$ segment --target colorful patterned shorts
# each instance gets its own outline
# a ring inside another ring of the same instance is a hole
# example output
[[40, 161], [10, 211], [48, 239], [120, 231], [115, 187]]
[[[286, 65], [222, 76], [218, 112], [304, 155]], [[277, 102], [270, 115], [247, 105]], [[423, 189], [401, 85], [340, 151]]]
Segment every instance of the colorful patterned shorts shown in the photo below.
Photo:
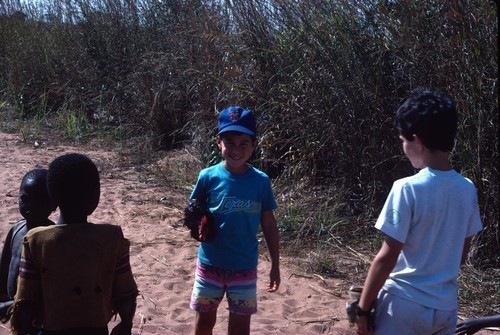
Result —
[[190, 306], [194, 310], [200, 312], [209, 312], [216, 311], [226, 292], [228, 302], [228, 308], [231, 313], [242, 315], [251, 315], [256, 313], [257, 309], [256, 289], [257, 277], [257, 270], [228, 270], [219, 268], [198, 262]]

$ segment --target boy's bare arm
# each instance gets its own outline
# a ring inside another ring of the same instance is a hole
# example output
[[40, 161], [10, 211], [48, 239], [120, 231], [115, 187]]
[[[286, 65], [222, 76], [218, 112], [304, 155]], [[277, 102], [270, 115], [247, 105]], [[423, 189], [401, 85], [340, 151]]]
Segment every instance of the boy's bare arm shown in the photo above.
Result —
[[136, 299], [137, 293], [134, 292], [133, 294], [130, 294], [121, 298], [119, 303], [117, 307], [118, 313], [122, 321], [112, 329], [111, 335], [131, 335], [132, 328], [133, 324], [133, 318], [135, 314], [136, 308]]
[[[375, 257], [369, 269], [363, 288], [362, 294], [359, 303], [359, 307], [363, 310], [369, 310], [376, 299], [378, 293], [394, 267], [403, 246], [402, 243], [388, 236], [386, 236], [381, 248]], [[368, 329], [368, 321], [367, 317], [358, 317], [358, 334], [371, 334], [372, 330]]]
[[269, 251], [271, 260], [270, 283], [268, 287], [268, 292], [272, 292], [276, 291], [279, 287], [280, 283], [279, 254], [279, 234], [276, 221], [274, 215], [272, 211], [266, 211], [262, 213], [261, 220], [261, 225], [262, 229]]

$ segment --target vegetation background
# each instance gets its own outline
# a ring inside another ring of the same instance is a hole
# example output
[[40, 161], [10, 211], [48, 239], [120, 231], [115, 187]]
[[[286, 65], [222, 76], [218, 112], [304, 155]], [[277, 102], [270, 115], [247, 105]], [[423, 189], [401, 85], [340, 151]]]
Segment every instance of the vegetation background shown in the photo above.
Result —
[[259, 119], [259, 146], [254, 163], [273, 178], [281, 206], [278, 217], [284, 244], [297, 254], [306, 255], [311, 272], [346, 276], [335, 257], [340, 248], [360, 257], [354, 266], [361, 275], [371, 258], [362, 256], [375, 252], [380, 245], [380, 238], [371, 227], [394, 180], [414, 172], [402, 153], [392, 121], [398, 103], [414, 89], [424, 87], [442, 90], [454, 97], [460, 113], [459, 133], [452, 157], [455, 167], [477, 186], [484, 229], [475, 239], [471, 257], [461, 280], [461, 302], [477, 314], [500, 313], [500, 260], [498, 120], [498, 35], [497, 2], [484, 0], [152, 0], [44, 0], [32, 1], [0, 0], [0, 125], [4, 131], [20, 131], [24, 140], [33, 139], [42, 128], [78, 141], [101, 137], [123, 146], [132, 138], [140, 153], [187, 148], [200, 160], [197, 168], [186, 171], [186, 182], [193, 183], [198, 168], [211, 164], [219, 158], [214, 141], [217, 111], [230, 105], [240, 105], [253, 110]]

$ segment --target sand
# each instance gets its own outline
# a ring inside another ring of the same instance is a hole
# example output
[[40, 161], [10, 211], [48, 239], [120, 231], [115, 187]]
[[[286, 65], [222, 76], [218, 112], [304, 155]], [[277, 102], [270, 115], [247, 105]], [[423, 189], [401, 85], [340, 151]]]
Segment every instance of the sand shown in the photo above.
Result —
[[[131, 242], [131, 266], [140, 291], [132, 334], [152, 334], [171, 335], [194, 334], [194, 312], [190, 310], [189, 303], [196, 261], [197, 242], [192, 240], [180, 221], [182, 213], [181, 209], [189, 194], [187, 190], [171, 190], [168, 186], [152, 182], [155, 178], [147, 167], [127, 164], [117, 151], [95, 145], [88, 145], [76, 147], [55, 144], [43, 140], [22, 142], [19, 134], [0, 133], [0, 216], [3, 221], [0, 225], [0, 240], [2, 245], [10, 226], [21, 218], [17, 206], [18, 189], [22, 176], [28, 171], [36, 167], [46, 167], [55, 157], [68, 152], [78, 152], [88, 155], [98, 166], [101, 177], [101, 198], [99, 206], [89, 219], [92, 223], [111, 223], [121, 226], [125, 235]], [[258, 271], [258, 313], [252, 317], [251, 334], [350, 334], [356, 334], [349, 326], [346, 318], [345, 307], [349, 283], [339, 279], [329, 279], [303, 272], [292, 265], [290, 256], [281, 256], [281, 270], [282, 282], [279, 291], [272, 293], [265, 292], [270, 264], [264, 244], [261, 249]], [[225, 301], [220, 307], [214, 334], [226, 334], [228, 314]], [[0, 325], [0, 335], [9, 334], [8, 325]], [[54, 212], [51, 218], [57, 222], [58, 213]], [[478, 334], [494, 334], [487, 330]], [[110, 329], [117, 322], [111, 321]]]

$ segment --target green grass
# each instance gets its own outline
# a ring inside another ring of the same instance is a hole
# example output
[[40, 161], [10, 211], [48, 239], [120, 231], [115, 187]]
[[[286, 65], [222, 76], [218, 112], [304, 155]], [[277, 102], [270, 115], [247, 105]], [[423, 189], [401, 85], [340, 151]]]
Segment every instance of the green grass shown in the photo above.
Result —
[[64, 117], [65, 121], [65, 125], [64, 132], [67, 137], [77, 139], [82, 137], [89, 133], [92, 129], [91, 125], [88, 121], [86, 114], [82, 111], [76, 111], [70, 112], [65, 113]]
[[458, 279], [459, 285], [459, 314], [466, 317], [475, 317], [496, 314], [500, 314], [500, 269], [496, 269], [492, 268], [483, 270], [476, 269], [470, 264], [466, 264], [462, 269]]

